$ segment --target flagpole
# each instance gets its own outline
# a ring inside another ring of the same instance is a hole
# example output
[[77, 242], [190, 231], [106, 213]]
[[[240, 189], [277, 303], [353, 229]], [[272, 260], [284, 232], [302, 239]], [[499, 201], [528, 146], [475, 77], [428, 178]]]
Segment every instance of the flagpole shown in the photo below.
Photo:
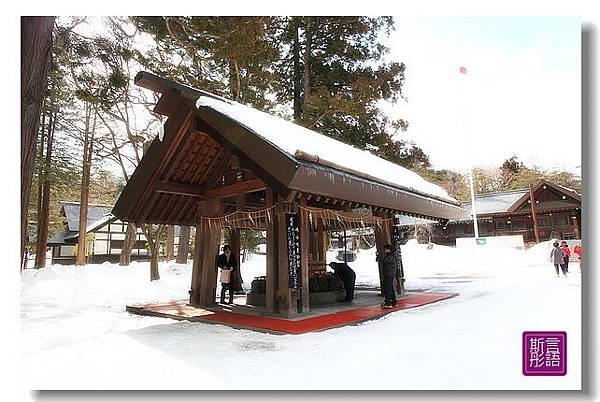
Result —
[[[474, 188], [474, 183], [472, 170], [472, 166], [473, 165], [469, 164], [468, 173], [468, 178], [470, 190], [471, 204], [471, 210], [473, 218], [474, 232], [476, 242], [479, 237], [479, 234], [477, 218], [475, 197]], [[463, 101], [462, 116], [463, 133], [465, 137], [465, 143], [469, 143], [467, 140], [466, 119], [465, 115], [466, 97], [464, 87], [464, 82], [466, 78], [467, 71], [465, 67], [461, 66], [459, 70], [461, 76], [460, 83], [460, 88], [461, 96]]]

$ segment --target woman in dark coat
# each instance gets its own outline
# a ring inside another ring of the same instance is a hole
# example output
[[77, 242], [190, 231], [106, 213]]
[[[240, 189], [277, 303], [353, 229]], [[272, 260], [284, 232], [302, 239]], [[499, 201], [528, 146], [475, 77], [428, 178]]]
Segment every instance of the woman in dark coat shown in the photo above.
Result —
[[394, 288], [394, 279], [396, 275], [397, 267], [397, 259], [395, 255], [392, 251], [392, 247], [390, 244], [384, 245], [384, 256], [377, 255], [377, 260], [380, 264], [383, 278], [383, 290], [385, 298], [382, 307], [389, 309], [397, 305], [396, 295]]
[[[231, 271], [230, 275], [230, 279], [229, 283], [222, 283], [220, 299], [220, 303], [225, 303], [225, 293], [228, 289], [229, 293], [229, 300], [228, 304], [233, 304], [233, 294], [234, 288], [236, 281], [236, 273], [238, 266], [237, 260], [235, 256], [231, 251], [231, 247], [228, 245], [223, 246], [223, 253], [218, 256], [217, 261], [217, 267], [223, 270], [227, 270]], [[239, 278], [239, 272], [238, 275]]]
[[560, 277], [559, 271], [559, 267], [560, 267], [565, 278], [567, 275], [564, 263], [564, 254], [562, 250], [559, 246], [559, 242], [555, 242], [551, 251], [550, 256], [550, 261], [554, 264], [556, 272], [557, 277]]

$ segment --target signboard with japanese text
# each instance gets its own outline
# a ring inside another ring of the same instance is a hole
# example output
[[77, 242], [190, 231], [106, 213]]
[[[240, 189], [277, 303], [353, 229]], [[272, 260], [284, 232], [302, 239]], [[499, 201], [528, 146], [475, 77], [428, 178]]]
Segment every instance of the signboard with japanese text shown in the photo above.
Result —
[[297, 289], [301, 287], [301, 259], [300, 242], [301, 242], [298, 216], [295, 214], [286, 214], [286, 229], [287, 251], [289, 282], [289, 288]]

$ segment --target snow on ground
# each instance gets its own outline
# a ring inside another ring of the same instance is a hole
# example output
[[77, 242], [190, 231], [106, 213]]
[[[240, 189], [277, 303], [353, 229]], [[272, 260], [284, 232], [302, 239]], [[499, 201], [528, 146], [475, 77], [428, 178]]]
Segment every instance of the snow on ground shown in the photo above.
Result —
[[[578, 263], [570, 263], [570, 276], [557, 278], [547, 260], [546, 243], [525, 252], [507, 249], [432, 247], [410, 243], [402, 249], [408, 289], [456, 292], [458, 297], [418, 308], [396, 312], [382, 318], [359, 325], [300, 335], [273, 335], [233, 329], [225, 326], [132, 315], [124, 311], [126, 303], [152, 302], [186, 298], [192, 266], [160, 263], [161, 281], [149, 282], [149, 263], [134, 263], [129, 267], [106, 264], [82, 267], [52, 266], [38, 271], [25, 270], [22, 280], [22, 367], [32, 389], [463, 389], [579, 389], [581, 374], [581, 283]], [[563, 377], [524, 377], [521, 373], [521, 333], [526, 330], [565, 330], [568, 335], [568, 374]], [[362, 250], [351, 266], [356, 270], [358, 282], [364, 285], [378, 285], [373, 250]], [[248, 287], [253, 276], [264, 275], [264, 256], [255, 255], [242, 266], [242, 274]]]

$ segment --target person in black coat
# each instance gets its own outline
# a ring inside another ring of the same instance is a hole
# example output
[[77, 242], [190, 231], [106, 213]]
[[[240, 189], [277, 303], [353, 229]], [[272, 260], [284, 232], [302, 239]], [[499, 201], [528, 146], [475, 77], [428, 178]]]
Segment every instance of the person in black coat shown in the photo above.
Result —
[[340, 263], [332, 262], [328, 265], [334, 270], [335, 275], [337, 275], [341, 279], [344, 284], [346, 295], [344, 301], [349, 302], [353, 301], [355, 283], [356, 281], [356, 275], [354, 271], [345, 263]]
[[392, 251], [392, 247], [389, 243], [384, 246], [384, 255], [378, 255], [377, 260], [380, 264], [383, 278], [382, 283], [384, 296], [385, 298], [382, 307], [387, 308], [393, 308], [397, 303], [394, 287], [394, 280], [397, 270], [397, 260], [396, 256]]
[[223, 249], [223, 253], [218, 256], [217, 261], [217, 267], [223, 270], [230, 270], [230, 279], [229, 283], [221, 283], [220, 303], [225, 303], [225, 293], [228, 289], [229, 293], [229, 300], [228, 304], [233, 304], [233, 286], [235, 279], [235, 273], [237, 266], [237, 260], [235, 256], [231, 252], [231, 247], [228, 245], [224, 245]]

